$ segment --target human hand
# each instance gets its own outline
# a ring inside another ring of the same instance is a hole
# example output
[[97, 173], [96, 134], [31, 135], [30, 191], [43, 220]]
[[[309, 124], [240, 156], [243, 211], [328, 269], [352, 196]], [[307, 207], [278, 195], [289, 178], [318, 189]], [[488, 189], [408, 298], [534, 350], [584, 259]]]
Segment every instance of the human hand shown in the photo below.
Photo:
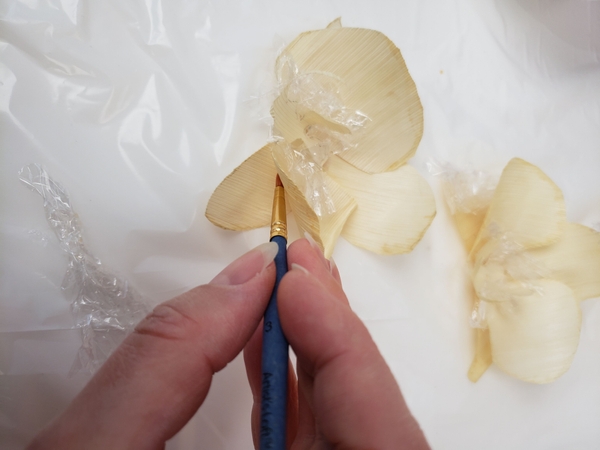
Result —
[[124, 341], [62, 415], [41, 432], [30, 445], [29, 450], [50, 449], [68, 450], [73, 449], [163, 449], [166, 441], [181, 429], [195, 413], [207, 395], [213, 374], [219, 371], [241, 351], [259, 325], [273, 288], [276, 271], [272, 262], [277, 252], [277, 244], [267, 242], [234, 261], [207, 285], [200, 286], [157, 307]]
[[[339, 448], [348, 449], [429, 449], [428, 445], [418, 424], [406, 406], [397, 383], [363, 323], [351, 310], [343, 290], [337, 268], [324, 258], [318, 247], [305, 239], [292, 243], [288, 250], [288, 263], [291, 269], [281, 281], [278, 292], [278, 309], [284, 333], [297, 356], [297, 382], [291, 369], [290, 376], [288, 402], [288, 448], [296, 450]], [[254, 399], [252, 426], [254, 441], [257, 448], [260, 431], [260, 403], [262, 327], [259, 327], [246, 347], [244, 353], [248, 376]]]

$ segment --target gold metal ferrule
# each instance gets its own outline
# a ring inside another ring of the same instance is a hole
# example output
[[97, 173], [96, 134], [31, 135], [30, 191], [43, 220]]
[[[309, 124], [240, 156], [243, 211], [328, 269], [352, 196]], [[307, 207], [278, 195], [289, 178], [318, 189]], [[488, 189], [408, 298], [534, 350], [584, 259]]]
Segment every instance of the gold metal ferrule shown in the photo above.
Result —
[[287, 239], [287, 232], [286, 209], [284, 188], [278, 185], [275, 189], [273, 203], [272, 216], [270, 238], [277, 236], [281, 236]]

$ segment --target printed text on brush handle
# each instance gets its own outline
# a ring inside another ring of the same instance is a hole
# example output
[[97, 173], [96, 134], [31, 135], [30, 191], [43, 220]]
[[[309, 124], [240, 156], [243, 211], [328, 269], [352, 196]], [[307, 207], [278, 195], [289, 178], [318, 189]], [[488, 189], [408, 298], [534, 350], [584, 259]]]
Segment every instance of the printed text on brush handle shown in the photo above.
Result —
[[262, 392], [266, 393], [262, 397], [261, 409], [262, 407], [260, 432], [262, 445], [264, 443], [265, 448], [269, 449], [273, 448], [273, 442], [271, 436], [274, 430], [268, 425], [269, 421], [266, 419], [273, 414], [269, 411], [271, 410], [272, 399], [269, 393], [271, 390], [271, 384], [270, 379], [272, 378], [272, 374], [268, 372], [262, 372]]

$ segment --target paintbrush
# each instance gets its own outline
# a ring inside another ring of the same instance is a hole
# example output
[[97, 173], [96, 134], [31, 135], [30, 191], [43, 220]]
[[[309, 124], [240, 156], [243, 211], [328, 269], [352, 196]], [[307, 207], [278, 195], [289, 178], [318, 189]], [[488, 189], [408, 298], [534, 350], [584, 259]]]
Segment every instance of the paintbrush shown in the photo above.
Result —
[[260, 450], [272, 449], [284, 450], [286, 443], [286, 420], [288, 369], [288, 343], [283, 333], [280, 322], [277, 305], [277, 292], [280, 281], [287, 270], [287, 231], [285, 197], [284, 188], [278, 175], [277, 177], [273, 203], [270, 240], [277, 243], [279, 249], [275, 258], [276, 274], [276, 279], [272, 294], [264, 316], [262, 359], [262, 377], [260, 427]]

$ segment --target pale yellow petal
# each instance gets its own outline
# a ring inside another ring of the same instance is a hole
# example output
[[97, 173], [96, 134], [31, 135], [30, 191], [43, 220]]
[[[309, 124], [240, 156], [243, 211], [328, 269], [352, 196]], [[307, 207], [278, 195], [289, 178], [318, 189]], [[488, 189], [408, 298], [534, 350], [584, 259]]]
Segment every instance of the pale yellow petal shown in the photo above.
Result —
[[339, 17], [335, 19], [326, 26], [327, 29], [337, 28], [341, 28], [342, 26], [342, 24], [341, 17]]
[[479, 328], [475, 330], [475, 355], [468, 372], [468, 377], [470, 381], [477, 382], [489, 367], [492, 363], [492, 357], [489, 333], [489, 329], [483, 329]]
[[555, 243], [549, 246], [527, 251], [528, 256], [534, 259], [536, 263], [540, 265], [540, 270], [546, 273], [548, 277], [563, 282], [573, 290], [578, 301], [600, 296], [600, 233], [588, 227], [578, 224], [568, 223], [562, 237]]
[[327, 259], [331, 256], [337, 239], [348, 217], [356, 207], [356, 201], [343, 190], [340, 186], [325, 173], [321, 174], [325, 190], [329, 196], [334, 212], [323, 211], [322, 215], [318, 215], [308, 201], [302, 186], [305, 181], [302, 178], [302, 174], [295, 170], [287, 152], [291, 151], [284, 142], [271, 146], [276, 167], [286, 191], [286, 199], [290, 206], [301, 232], [308, 232], [321, 247]]
[[564, 284], [553, 280], [537, 280], [536, 290], [530, 295], [514, 301], [489, 303], [486, 310], [493, 361], [506, 373], [522, 380], [535, 383], [547, 383], [553, 381], [567, 371], [571, 364], [579, 342], [581, 319], [579, 304], [570, 288]]
[[262, 227], [270, 224], [275, 179], [277, 174], [269, 144], [256, 152], [247, 159], [220, 183], [209, 200], [205, 213], [206, 217], [214, 224], [225, 229], [239, 231]]
[[[423, 130], [422, 108], [416, 88], [398, 48], [383, 34], [374, 30], [351, 28], [330, 28], [303, 33], [288, 46], [278, 61], [279, 68], [287, 58], [294, 62], [300, 74], [310, 76], [335, 87], [336, 93], [348, 112], [353, 111], [366, 115], [369, 119], [362, 130], [353, 131], [354, 146], [341, 153], [341, 157], [363, 171], [377, 173], [397, 168], [413, 156], [420, 141]], [[279, 114], [279, 110], [274, 107], [273, 112], [275, 127], [289, 143], [301, 137], [309, 148], [318, 142], [309, 137], [302, 125], [300, 134], [297, 127], [290, 127]], [[319, 110], [314, 112], [331, 122], [335, 122], [349, 128], [345, 121], [334, 114], [330, 117]], [[300, 110], [294, 114], [305, 115]], [[286, 108], [297, 106], [296, 102]]]
[[470, 252], [483, 223], [487, 210], [487, 208], [476, 211], [478, 213], [469, 213], [458, 211], [453, 216], [458, 231], [467, 252]]
[[377, 174], [368, 174], [357, 169], [348, 163], [337, 157], [332, 157], [326, 165], [326, 172], [342, 186], [357, 202], [357, 208], [349, 217], [342, 231], [342, 236], [356, 246], [381, 254], [396, 254], [410, 252], [422, 237], [436, 214], [435, 200], [430, 187], [417, 170], [406, 164], [393, 171]]
[[561, 191], [548, 176], [543, 173], [539, 168], [519, 158], [514, 158], [508, 163], [502, 174], [478, 236], [472, 249], [472, 256], [492, 237], [503, 237], [526, 249], [541, 247], [557, 241], [563, 233], [566, 226], [566, 217], [564, 199]]

